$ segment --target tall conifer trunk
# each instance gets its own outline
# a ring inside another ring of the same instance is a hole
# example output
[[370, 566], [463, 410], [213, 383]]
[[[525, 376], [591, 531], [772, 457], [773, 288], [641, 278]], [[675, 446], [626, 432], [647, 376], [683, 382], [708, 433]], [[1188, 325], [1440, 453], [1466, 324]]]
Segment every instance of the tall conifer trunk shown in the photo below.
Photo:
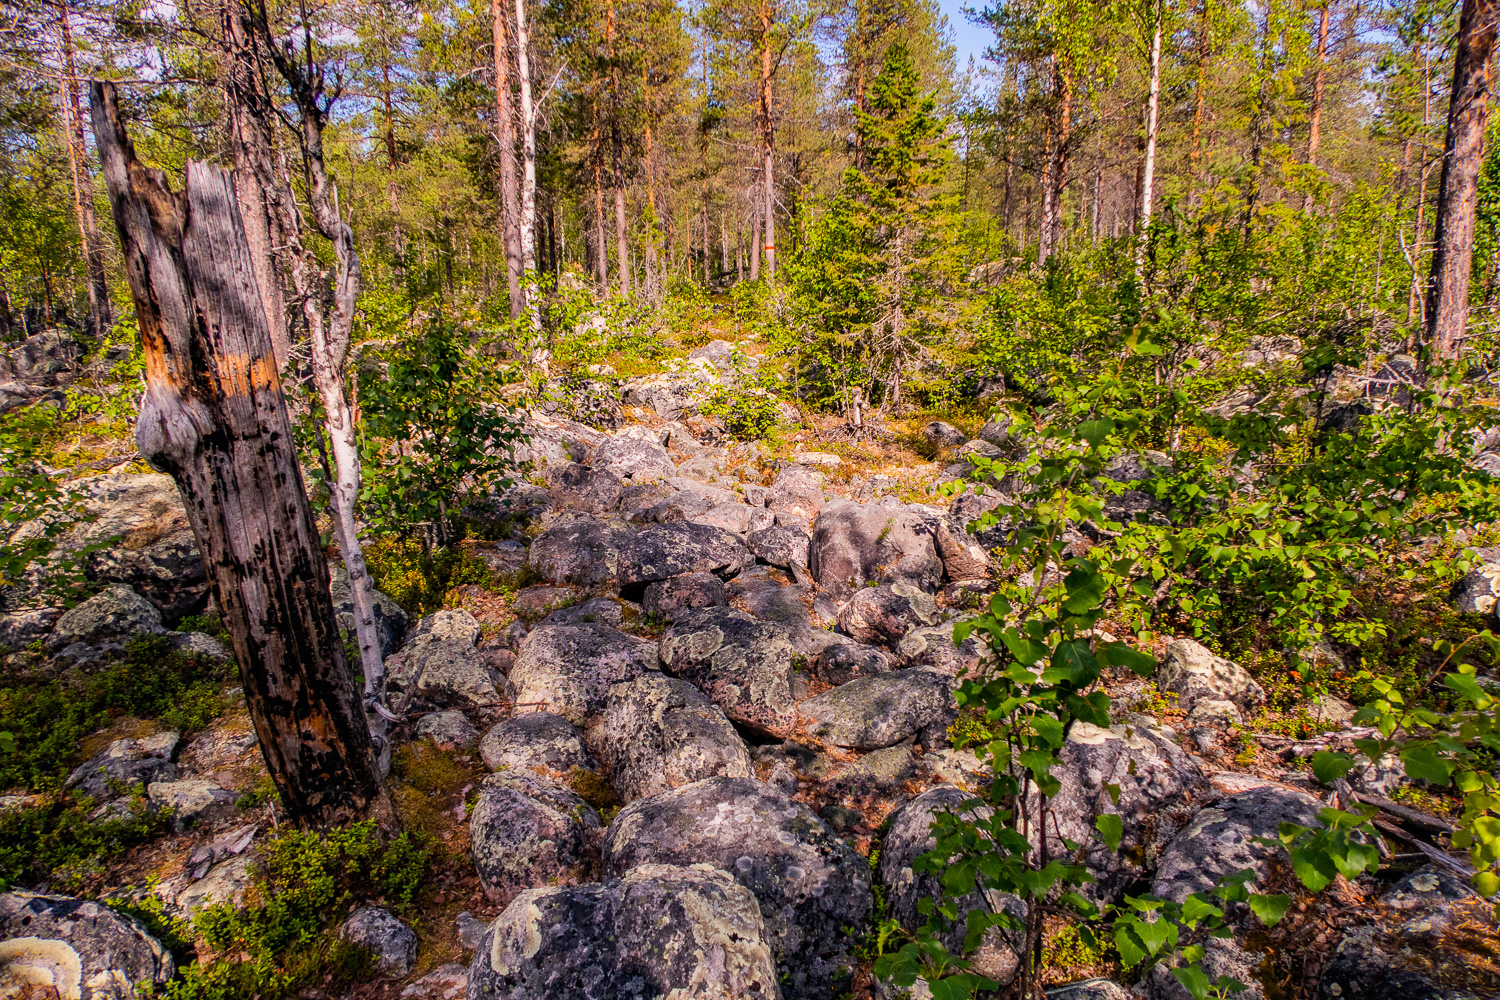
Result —
[[1456, 357], [1462, 348], [1467, 316], [1478, 182], [1482, 164], [1491, 64], [1500, 22], [1500, 0], [1464, 0], [1460, 21], [1443, 162], [1440, 179], [1434, 247], [1426, 308], [1427, 340], [1437, 354], [1449, 358]]
[[506, 259], [510, 318], [514, 320], [520, 316], [524, 306], [522, 283], [523, 262], [521, 238], [521, 210], [515, 156], [515, 122], [509, 65], [509, 38], [508, 15], [502, 0], [492, 0], [492, 37], [494, 52], [493, 60], [496, 92], [497, 143], [499, 148], [499, 171], [502, 206], [502, 228]]

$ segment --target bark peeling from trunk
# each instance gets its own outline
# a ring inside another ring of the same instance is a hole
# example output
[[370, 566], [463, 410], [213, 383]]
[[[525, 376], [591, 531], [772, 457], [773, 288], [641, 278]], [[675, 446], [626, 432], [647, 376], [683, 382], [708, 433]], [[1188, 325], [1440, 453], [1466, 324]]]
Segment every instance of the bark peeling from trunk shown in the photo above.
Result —
[[139, 322], [148, 381], [137, 431], [137, 447], [153, 466], [174, 476], [239, 661], [246, 700], [266, 763], [291, 819], [307, 826], [328, 827], [372, 815], [389, 829], [395, 817], [378, 770], [362, 705], [345, 660], [328, 588], [328, 571], [302, 481], [262, 300], [231, 174], [211, 165], [190, 161], [183, 193], [172, 192], [163, 173], [141, 165], [119, 117], [113, 85], [95, 81], [91, 88], [92, 121]]

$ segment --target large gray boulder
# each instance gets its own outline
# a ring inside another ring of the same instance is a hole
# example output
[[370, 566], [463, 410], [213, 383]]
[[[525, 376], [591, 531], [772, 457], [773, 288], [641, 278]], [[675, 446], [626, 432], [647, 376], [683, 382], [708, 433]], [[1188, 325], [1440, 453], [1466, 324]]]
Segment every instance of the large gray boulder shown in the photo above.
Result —
[[944, 571], [930, 524], [924, 516], [905, 507], [880, 503], [860, 504], [838, 499], [821, 508], [811, 532], [810, 561], [811, 573], [825, 591], [839, 600], [847, 599], [871, 583], [903, 583], [931, 593], [941, 584]]
[[698, 687], [734, 722], [780, 738], [789, 735], [797, 722], [797, 708], [791, 692], [792, 666], [796, 653], [784, 630], [729, 608], [707, 608], [689, 612], [665, 632], [660, 643], [661, 669]]
[[164, 631], [161, 613], [156, 606], [139, 595], [127, 585], [118, 584], [109, 587], [66, 612], [59, 618], [46, 645], [49, 650], [55, 652], [75, 643], [97, 644], [102, 643], [120, 643], [140, 634], [158, 634]]
[[528, 634], [521, 644], [509, 677], [518, 707], [553, 712], [578, 726], [604, 710], [610, 685], [635, 679], [644, 673], [658, 668], [656, 643], [628, 635], [602, 623], [575, 624], [543, 624]]
[[550, 712], [533, 711], [515, 716], [492, 727], [481, 740], [479, 750], [485, 765], [493, 771], [514, 770], [528, 770], [547, 775], [566, 777], [576, 768], [590, 771], [597, 770], [597, 764], [585, 748], [579, 730], [564, 717]]
[[955, 644], [953, 623], [938, 626], [913, 628], [895, 644], [895, 652], [903, 666], [923, 668], [947, 675], [972, 677], [979, 665], [985, 652], [984, 645], [976, 635], [969, 635], [962, 644]]
[[620, 551], [632, 537], [630, 531], [613, 523], [604, 523], [588, 517], [574, 517], [556, 522], [537, 536], [530, 546], [528, 557], [531, 568], [544, 580], [556, 586], [573, 584], [584, 587], [593, 587], [615, 580], [620, 567]]
[[727, 578], [738, 573], [752, 558], [739, 537], [723, 528], [686, 521], [675, 521], [648, 527], [627, 540], [619, 552], [618, 581], [622, 586], [656, 581], [690, 573], [711, 572]]
[[140, 737], [115, 740], [71, 772], [66, 785], [96, 800], [113, 797], [115, 788], [129, 789], [154, 782], [175, 780], [179, 773], [172, 759], [180, 737], [176, 732], [160, 732]]
[[[1312, 796], [1284, 787], [1264, 786], [1226, 797], [1198, 812], [1162, 854], [1150, 894], [1181, 903], [1189, 894], [1210, 889], [1222, 878], [1250, 868], [1255, 874], [1249, 888], [1256, 892], [1278, 891], [1276, 886], [1294, 878], [1284, 851], [1277, 839], [1281, 822], [1315, 827], [1322, 803]], [[1226, 918], [1238, 933], [1236, 938], [1208, 939], [1202, 965], [1212, 981], [1224, 974], [1251, 987], [1245, 1000], [1263, 1000], [1265, 993], [1257, 975], [1266, 956], [1246, 941], [1243, 934], [1260, 926], [1244, 904], [1226, 904]], [[1187, 1000], [1189, 993], [1163, 968], [1158, 967], [1147, 978], [1154, 1000]]]
[[722, 528], [731, 532], [742, 538], [747, 537], [750, 533], [774, 526], [774, 513], [762, 507], [753, 507], [744, 503], [732, 502], [715, 505], [706, 512], [688, 518], [693, 522]]
[[524, 889], [567, 880], [577, 881], [584, 872], [589, 831], [600, 827], [599, 815], [579, 795], [531, 771], [504, 771], [486, 777], [470, 815], [471, 847], [476, 869], [485, 892], [494, 902], [507, 903]]
[[774, 525], [750, 533], [747, 539], [748, 548], [756, 558], [770, 565], [788, 570], [805, 581], [808, 577], [801, 575], [808, 573], [809, 555], [811, 539], [807, 531], [799, 526], [782, 526]]
[[476, 646], [482, 633], [479, 624], [469, 612], [459, 609], [444, 609], [421, 619], [409, 639], [399, 652], [387, 659], [386, 688], [393, 706], [402, 710], [418, 699], [438, 705], [483, 708], [510, 703], [513, 699], [509, 683], [501, 672], [492, 666], [488, 655]]
[[860, 750], [872, 750], [891, 746], [908, 738], [919, 736], [928, 747], [946, 744], [946, 728], [953, 723], [956, 713], [949, 678], [929, 671], [907, 669], [857, 678], [802, 703], [801, 712], [808, 721], [808, 734], [824, 743]]
[[468, 975], [467, 1000], [663, 1000], [667, 998], [714, 1000], [780, 1000], [776, 971], [764, 934], [764, 924], [753, 894], [721, 871], [704, 866], [685, 866], [644, 865], [602, 884], [534, 889], [518, 895], [479, 941]]
[[1465, 879], [1446, 869], [1428, 865], [1404, 877], [1356, 915], [1352, 926], [1346, 926], [1336, 949], [1323, 966], [1315, 995], [1318, 1000], [1346, 1000], [1368, 997], [1384, 1000], [1474, 1000], [1495, 995], [1494, 957], [1485, 934], [1464, 933], [1460, 928], [1493, 927], [1493, 908], [1474, 893]]
[[716, 705], [687, 682], [652, 672], [637, 679], [612, 686], [598, 741], [609, 764], [614, 786], [622, 801], [632, 801], [709, 777], [751, 777], [750, 757], [744, 743]]
[[826, 646], [814, 659], [812, 672], [819, 679], [834, 685], [842, 685], [859, 677], [871, 676], [892, 670], [895, 666], [887, 652], [876, 647], [844, 642]]
[[607, 439], [607, 435], [583, 424], [532, 410], [527, 413], [524, 426], [526, 434], [513, 453], [517, 463], [529, 463], [539, 469], [575, 462], [584, 462]]
[[8, 359], [10, 367], [19, 379], [56, 384], [56, 376], [69, 372], [77, 367], [83, 353], [79, 343], [63, 329], [48, 329], [32, 335], [10, 351]]
[[665, 479], [676, 475], [676, 467], [665, 448], [655, 439], [655, 435], [643, 428], [632, 427], [624, 430], [606, 440], [595, 452], [593, 462], [595, 468], [605, 469], [619, 478], [635, 484]]
[[[208, 583], [192, 530], [173, 479], [165, 474], [111, 474], [78, 481], [74, 486], [81, 494], [82, 517], [56, 538], [53, 558], [80, 555], [82, 571], [89, 579], [109, 584], [126, 584], [173, 620], [201, 607], [208, 593]], [[11, 545], [42, 536], [47, 529], [39, 522], [29, 522], [11, 535]], [[46, 559], [34, 569], [22, 590], [37, 592], [51, 568]]]
[[[976, 820], [988, 818], [989, 812], [981, 806], [977, 812], [964, 812], [961, 807], [974, 796], [952, 785], [939, 785], [912, 799], [893, 814], [882, 845], [877, 875], [881, 884], [885, 886], [890, 913], [907, 932], [915, 933], [928, 922], [919, 909], [922, 900], [939, 898], [942, 888], [939, 878], [929, 873], [918, 874], [914, 869], [916, 858], [934, 849], [937, 843], [930, 829], [939, 813], [957, 813]], [[1004, 984], [1011, 983], [1019, 970], [1024, 938], [1023, 934], [992, 927], [978, 949], [967, 956], [978, 973]], [[1026, 907], [1017, 897], [993, 891], [987, 893], [975, 890], [953, 902], [958, 919], [943, 936], [944, 943], [954, 955], [960, 953], [965, 935], [967, 914], [974, 909], [997, 913], [1003, 911], [1024, 921]]]
[[644, 613], [662, 620], [670, 621], [693, 609], [726, 605], [724, 582], [711, 573], [701, 572], [666, 579], [648, 585], [642, 596], [641, 606]]
[[789, 997], [830, 997], [855, 965], [848, 951], [852, 936], [868, 917], [872, 906], [868, 863], [832, 833], [807, 806], [758, 781], [747, 778], [711, 778], [629, 804], [615, 818], [606, 834], [604, 861], [608, 873], [619, 874], [643, 864], [710, 865], [726, 872], [755, 895], [765, 922], [766, 935]]
[[1155, 680], [1161, 690], [1179, 694], [1179, 707], [1189, 711], [1200, 700], [1231, 701], [1243, 711], [1249, 712], [1266, 702], [1265, 692], [1247, 671], [1234, 662], [1218, 656], [1196, 641], [1183, 638], [1172, 643], [1156, 671]]
[[837, 619], [840, 629], [857, 642], [893, 646], [915, 627], [936, 625], [940, 619], [938, 608], [932, 596], [910, 584], [896, 583], [864, 588], [857, 591], [839, 611]]
[[[1065, 852], [1064, 839], [1087, 845], [1084, 861], [1096, 881], [1078, 890], [1098, 902], [1118, 902], [1125, 890], [1138, 880], [1148, 877], [1172, 839], [1194, 818], [1198, 805], [1212, 794], [1211, 785], [1194, 758], [1182, 750], [1168, 732], [1147, 726], [1122, 724], [1105, 729], [1083, 722], [1075, 722], [1051, 774], [1060, 781], [1060, 790], [1047, 802], [1053, 816], [1047, 827], [1054, 852]], [[1103, 812], [1120, 816], [1124, 830], [1117, 851], [1100, 843], [1094, 819]], [[1111, 797], [1110, 784], [1119, 787], [1118, 803]]]
[[1455, 584], [1449, 596], [1449, 602], [1454, 609], [1463, 613], [1496, 617], [1500, 612], [1499, 600], [1500, 596], [1500, 549], [1486, 549], [1478, 552], [1483, 561]]
[[615, 510], [619, 503], [623, 485], [619, 477], [604, 468], [591, 468], [575, 462], [549, 470], [547, 481], [552, 500], [559, 509], [570, 510], [588, 514], [601, 515]]
[[175, 969], [172, 956], [134, 920], [94, 901], [61, 896], [16, 892], [0, 895], [0, 995], [9, 997], [50, 995], [78, 1000], [134, 1000], [136, 984], [162, 984], [172, 979]]
[[744, 610], [756, 618], [784, 629], [794, 649], [807, 660], [815, 659], [827, 646], [847, 640], [823, 626], [813, 608], [818, 596], [812, 584], [799, 583], [783, 585], [781, 581], [772, 579], [766, 567], [757, 567], [743, 572], [727, 586], [726, 592], [731, 604]]
[[793, 464], [782, 471], [773, 484], [767, 505], [770, 510], [777, 514], [785, 514], [810, 522], [817, 516], [824, 503], [824, 489], [827, 480], [823, 473], [804, 465]]
[[370, 950], [378, 972], [397, 977], [405, 976], [415, 964], [418, 942], [415, 932], [387, 909], [375, 906], [363, 906], [352, 912], [339, 928], [339, 936], [352, 944]]

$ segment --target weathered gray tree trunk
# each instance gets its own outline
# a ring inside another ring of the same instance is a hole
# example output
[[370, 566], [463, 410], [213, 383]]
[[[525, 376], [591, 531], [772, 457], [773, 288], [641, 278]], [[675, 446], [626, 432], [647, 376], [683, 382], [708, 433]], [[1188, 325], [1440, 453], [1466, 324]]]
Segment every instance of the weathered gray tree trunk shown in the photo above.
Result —
[[240, 213], [252, 255], [277, 367], [285, 366], [291, 347], [285, 302], [282, 251], [286, 241], [282, 221], [289, 206], [282, 205], [283, 191], [275, 172], [275, 140], [271, 127], [275, 113], [262, 84], [257, 49], [240, 18], [240, 0], [224, 0], [221, 11], [224, 57], [224, 83], [228, 130], [235, 168], [233, 173]]
[[1478, 182], [1482, 165], [1491, 59], [1494, 53], [1500, 19], [1500, 0], [1463, 0], [1438, 201], [1426, 314], [1428, 343], [1442, 357], [1456, 357], [1461, 350], [1467, 316]]
[[183, 193], [172, 193], [164, 175], [139, 163], [119, 117], [113, 85], [95, 81], [91, 89], [91, 116], [140, 327], [147, 381], [137, 433], [137, 447], [153, 466], [174, 476], [239, 661], [245, 696], [267, 767], [293, 820], [320, 828], [372, 815], [389, 828], [396, 820], [375, 759], [366, 719], [344, 657], [329, 592], [328, 571], [303, 485], [258, 283], [231, 174], [211, 165], [190, 161]]

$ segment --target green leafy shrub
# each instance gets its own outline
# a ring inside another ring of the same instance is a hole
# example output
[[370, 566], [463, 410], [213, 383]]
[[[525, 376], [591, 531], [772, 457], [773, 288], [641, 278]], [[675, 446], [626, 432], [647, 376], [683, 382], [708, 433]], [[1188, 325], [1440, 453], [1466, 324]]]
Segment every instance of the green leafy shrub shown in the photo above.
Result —
[[169, 727], [191, 732], [203, 728], [224, 709], [220, 689], [232, 675], [233, 667], [190, 652], [174, 651], [163, 636], [143, 635], [128, 641], [122, 659], [83, 680], [68, 681], [24, 670], [21, 656], [13, 655], [0, 660], [0, 729], [12, 734], [13, 749], [0, 753], [0, 788], [20, 787], [41, 791], [57, 789], [76, 762], [80, 740], [120, 715], [157, 720]]
[[[169, 824], [170, 814], [160, 809], [148, 809], [142, 801], [134, 802], [131, 816], [91, 819], [96, 804], [90, 799], [59, 797], [43, 805], [0, 812], [0, 889], [49, 881], [65, 891], [78, 888], [76, 874], [93, 869], [163, 832]], [[74, 871], [75, 878], [56, 879], [53, 873]]]
[[450, 324], [434, 319], [416, 336], [404, 337], [384, 353], [385, 377], [362, 381], [359, 400], [363, 417], [361, 440], [364, 471], [360, 508], [376, 534], [408, 538], [425, 536], [438, 547], [454, 541], [454, 519], [463, 492], [482, 494], [502, 490], [512, 484], [513, 450], [524, 438], [521, 420], [499, 393], [505, 381], [500, 369]]
[[409, 612], [419, 616], [429, 614], [441, 609], [445, 595], [456, 586], [475, 585], [490, 588], [495, 584], [494, 575], [479, 556], [460, 546], [431, 550], [414, 538], [387, 537], [365, 547], [365, 557], [376, 588], [389, 596]]
[[258, 996], [263, 1000], [282, 1000], [315, 985], [352, 982], [368, 969], [369, 954], [335, 938], [331, 928], [358, 901], [375, 901], [400, 913], [409, 911], [429, 864], [429, 850], [407, 833], [385, 843], [373, 821], [365, 821], [325, 834], [306, 831], [287, 832], [265, 845], [243, 908], [221, 903], [202, 910], [192, 926], [213, 959], [200, 954], [198, 961], [180, 968], [180, 976], [154, 995], [177, 1000], [222, 1000]]

